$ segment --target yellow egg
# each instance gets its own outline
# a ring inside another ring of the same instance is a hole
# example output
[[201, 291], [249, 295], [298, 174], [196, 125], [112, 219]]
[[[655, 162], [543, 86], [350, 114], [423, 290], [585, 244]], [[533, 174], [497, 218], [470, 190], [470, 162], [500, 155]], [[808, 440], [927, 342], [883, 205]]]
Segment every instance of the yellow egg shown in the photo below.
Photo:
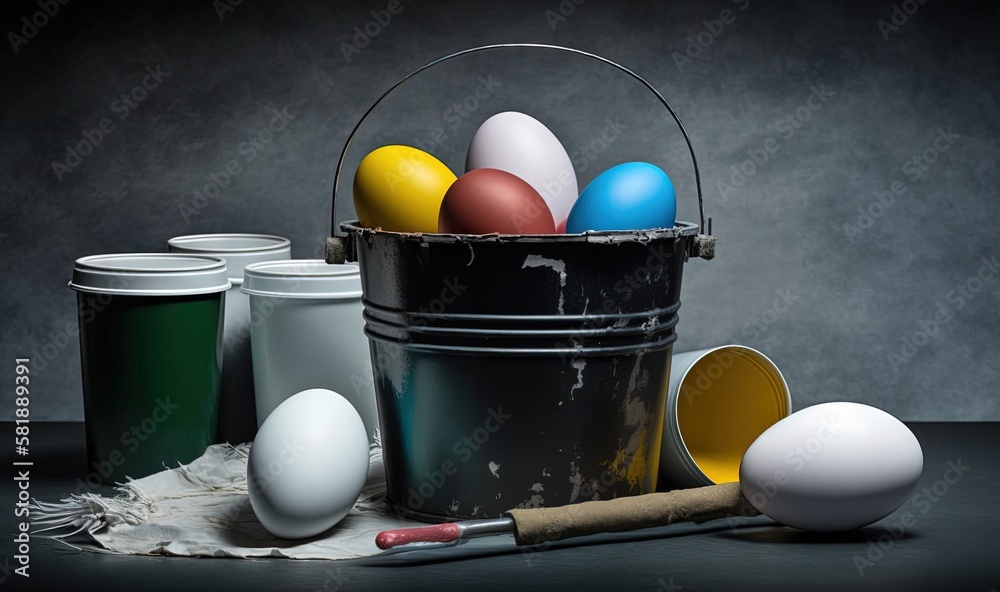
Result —
[[437, 232], [439, 210], [445, 193], [456, 179], [456, 175], [445, 165], [429, 153], [408, 146], [392, 145], [379, 148], [368, 154], [359, 165], [354, 181], [353, 192], [355, 209], [362, 226], [397, 232]]

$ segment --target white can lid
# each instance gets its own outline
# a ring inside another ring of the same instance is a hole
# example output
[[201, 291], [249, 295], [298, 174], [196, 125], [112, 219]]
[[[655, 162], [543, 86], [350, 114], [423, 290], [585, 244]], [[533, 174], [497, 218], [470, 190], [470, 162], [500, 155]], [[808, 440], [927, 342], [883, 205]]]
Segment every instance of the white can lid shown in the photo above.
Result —
[[247, 266], [244, 271], [244, 282], [241, 290], [248, 294], [262, 296], [274, 296], [290, 298], [324, 298], [333, 299], [360, 298], [362, 294], [360, 272], [358, 264], [327, 264], [323, 259], [293, 260], [256, 263]]
[[169, 251], [179, 253], [196, 253], [221, 257], [226, 261], [230, 280], [234, 285], [242, 285], [245, 267], [250, 264], [263, 261], [286, 260], [291, 259], [291, 244], [289, 239], [273, 235], [240, 233], [217, 233], [211, 234], [190, 235], [175, 237], [168, 240]]
[[155, 253], [117, 254], [96, 255], [80, 258], [76, 262], [70, 287], [77, 291], [110, 294], [154, 296], [171, 296], [205, 294], [228, 290], [231, 286], [227, 274], [225, 261], [218, 257], [195, 255]]

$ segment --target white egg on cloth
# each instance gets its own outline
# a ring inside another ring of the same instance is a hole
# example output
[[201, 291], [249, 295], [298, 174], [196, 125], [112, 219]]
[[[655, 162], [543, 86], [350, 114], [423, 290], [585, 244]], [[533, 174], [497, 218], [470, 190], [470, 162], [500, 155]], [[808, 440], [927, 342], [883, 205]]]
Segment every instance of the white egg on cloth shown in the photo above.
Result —
[[247, 486], [252, 507], [260, 523], [273, 535], [284, 538], [297, 539], [315, 536], [331, 528], [344, 518], [357, 500], [365, 484], [369, 466], [369, 440], [361, 417], [352, 405], [341, 395], [325, 389], [310, 389], [296, 394], [281, 403], [264, 421], [250, 449], [247, 465]]

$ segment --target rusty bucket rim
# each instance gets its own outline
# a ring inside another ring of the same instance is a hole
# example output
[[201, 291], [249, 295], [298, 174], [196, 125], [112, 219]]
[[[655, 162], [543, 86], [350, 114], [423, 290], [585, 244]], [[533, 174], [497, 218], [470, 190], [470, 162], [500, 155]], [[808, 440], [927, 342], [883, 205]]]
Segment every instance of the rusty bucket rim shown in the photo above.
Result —
[[699, 225], [684, 221], [676, 221], [673, 228], [611, 231], [588, 231], [572, 234], [465, 234], [400, 232], [363, 227], [357, 219], [340, 223], [340, 228], [350, 234], [355, 234], [360, 237], [368, 234], [393, 237], [398, 239], [432, 243], [564, 243], [582, 243], [615, 244], [632, 242], [643, 243], [663, 239], [674, 239], [694, 236], [699, 233]]

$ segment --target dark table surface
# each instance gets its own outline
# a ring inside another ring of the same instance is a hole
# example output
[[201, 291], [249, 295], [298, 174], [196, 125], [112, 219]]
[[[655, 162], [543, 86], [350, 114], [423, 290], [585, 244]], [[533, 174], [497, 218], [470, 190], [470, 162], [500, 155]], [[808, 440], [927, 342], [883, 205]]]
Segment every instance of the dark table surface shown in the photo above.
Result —
[[[220, 559], [130, 556], [77, 551], [35, 535], [30, 542], [30, 579], [16, 575], [13, 540], [19, 520], [14, 513], [16, 497], [13, 445], [4, 448], [7, 477], [3, 479], [3, 554], [0, 560], [0, 591], [22, 589], [55, 590], [323, 590], [327, 591], [433, 589], [485, 590], [490, 589], [572, 590], [595, 589], [666, 591], [725, 590], [964, 590], [995, 592], [1000, 588], [1000, 458], [1000, 423], [915, 423], [910, 425], [923, 446], [925, 468], [916, 493], [900, 510], [872, 526], [848, 534], [816, 535], [778, 526], [763, 517], [694, 525], [676, 525], [616, 536], [611, 542], [565, 541], [540, 552], [524, 552], [512, 546], [510, 552], [486, 556], [467, 554], [440, 560], [428, 550], [411, 558], [401, 555], [350, 562]], [[75, 489], [75, 479], [86, 474], [83, 423], [32, 423], [30, 495], [42, 501], [54, 501]], [[899, 527], [900, 516], [908, 511], [916, 517], [909, 527]], [[6, 422], [2, 433], [14, 434], [14, 424]], [[960, 475], [948, 471], [950, 464], [963, 467]]]

